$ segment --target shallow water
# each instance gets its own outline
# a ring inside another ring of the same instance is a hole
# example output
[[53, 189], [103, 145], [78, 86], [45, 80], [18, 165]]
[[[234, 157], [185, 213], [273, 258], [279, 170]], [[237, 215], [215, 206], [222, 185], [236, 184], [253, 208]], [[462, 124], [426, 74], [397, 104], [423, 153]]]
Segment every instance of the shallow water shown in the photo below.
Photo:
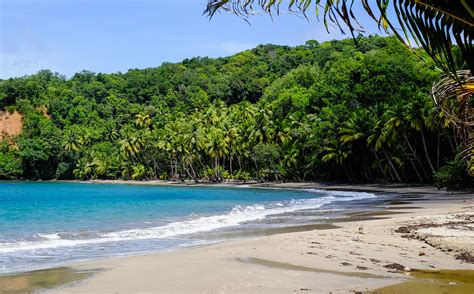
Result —
[[0, 182], [0, 274], [43, 268], [80, 260], [164, 250], [218, 241], [253, 234], [268, 233], [290, 227], [303, 227], [320, 222], [336, 213], [362, 207], [366, 208], [379, 203], [381, 198], [369, 193], [310, 190], [293, 190], [203, 187], [178, 187], [69, 183]]
[[50, 289], [77, 282], [85, 279], [91, 276], [99, 270], [79, 271], [66, 267], [57, 268], [34, 271], [8, 276], [0, 276], [0, 293], [29, 293], [41, 290]]
[[474, 294], [474, 270], [442, 270], [438, 271], [422, 270], [416, 270], [410, 273], [411, 278], [406, 282], [382, 288], [370, 293], [389, 294], [397, 293], [402, 294], [402, 293], [425, 294]]

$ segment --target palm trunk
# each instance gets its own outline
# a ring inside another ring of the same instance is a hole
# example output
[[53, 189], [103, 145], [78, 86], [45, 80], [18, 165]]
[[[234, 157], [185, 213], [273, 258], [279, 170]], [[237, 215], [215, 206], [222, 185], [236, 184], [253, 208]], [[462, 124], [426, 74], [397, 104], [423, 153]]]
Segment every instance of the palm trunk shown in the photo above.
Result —
[[426, 142], [424, 134], [423, 127], [421, 127], [421, 133], [422, 141], [426, 158], [433, 173], [435, 172], [435, 170], [433, 166], [427, 149]]
[[173, 162], [172, 158], [171, 160], [170, 158], [170, 167], [171, 171], [170, 176], [172, 179], [174, 177]]
[[346, 164], [343, 164], [343, 169], [346, 176], [351, 183], [354, 183], [352, 178], [351, 177]]
[[421, 176], [421, 175], [416, 167], [415, 163], [409, 158], [409, 161], [413, 167], [417, 176], [418, 177], [420, 182], [422, 183], [424, 182], [422, 177]]
[[383, 151], [384, 155], [386, 158], [390, 166], [398, 181], [399, 182], [401, 182], [401, 179], [392, 161], [387, 154], [384, 147], [383, 146]]
[[349, 163], [349, 172], [352, 178], [354, 183], [358, 181], [357, 180], [355, 176], [354, 177], [353, 167], [352, 163]]
[[417, 168], [415, 163], [413, 162], [412, 158], [410, 158], [408, 153], [403, 145], [402, 144], [403, 153], [404, 151], [405, 155], [409, 161], [415, 171], [416, 174], [421, 184], [422, 183], [424, 182], [424, 181], [420, 173]]
[[437, 157], [436, 162], [437, 170], [439, 170], [440, 154], [440, 133], [438, 129], [437, 136]]
[[409, 148], [416, 160], [420, 166], [424, 174], [427, 179], [431, 179], [430, 178], [419, 158], [416, 154], [416, 153], [409, 140], [407, 137], [405, 132], [403, 132], [403, 134], [405, 141], [406, 141]]
[[218, 181], [218, 157], [215, 157], [214, 160], [214, 166], [215, 176], [215, 180]]
[[198, 178], [192, 163], [190, 163], [189, 166], [192, 172], [192, 177], [195, 183], [196, 183], [200, 182], [198, 180]]
[[376, 151], [374, 149], [373, 152], [377, 161], [379, 168], [381, 171], [385, 179], [387, 179], [388, 178], [380, 162], [380, 160]]
[[258, 164], [256, 160], [254, 160], [254, 162], [256, 169], [257, 177], [259, 180], [260, 182], [261, 180], [259, 170]]

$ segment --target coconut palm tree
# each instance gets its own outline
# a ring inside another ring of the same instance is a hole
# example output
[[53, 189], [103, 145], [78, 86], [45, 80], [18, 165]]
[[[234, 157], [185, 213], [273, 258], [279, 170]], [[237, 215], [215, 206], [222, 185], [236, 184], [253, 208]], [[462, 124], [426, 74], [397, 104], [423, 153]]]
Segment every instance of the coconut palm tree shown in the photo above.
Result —
[[405, 105], [404, 108], [405, 112], [404, 116], [405, 116], [410, 128], [411, 128], [420, 133], [421, 137], [426, 160], [431, 168], [432, 173], [436, 172], [435, 171], [434, 167], [431, 161], [427, 146], [425, 132], [426, 128], [425, 123], [424, 110], [425, 112], [424, 104], [424, 100], [421, 93], [418, 93], [411, 102]]
[[322, 158], [322, 161], [327, 162], [333, 162], [340, 166], [342, 166], [345, 174], [350, 182], [355, 182], [347, 166], [346, 161], [349, 156], [352, 152], [350, 144], [345, 144], [339, 140], [335, 139], [330, 140], [328, 145], [324, 148], [325, 154]]
[[[428, 180], [430, 177], [426, 171], [423, 164], [418, 156], [416, 152], [416, 146], [413, 145], [407, 133], [409, 123], [407, 120], [405, 113], [404, 105], [400, 102], [401, 103], [397, 103], [387, 110], [386, 114], [387, 120], [385, 124], [384, 129], [385, 137], [390, 137], [392, 141], [396, 141], [400, 134], [407, 145], [413, 157], [419, 165], [425, 176]], [[418, 176], [418, 170], [410, 157], [409, 160]]]
[[[392, 179], [401, 182], [401, 178], [397, 169], [396, 165], [400, 166], [400, 161], [398, 157], [390, 155], [388, 150], [394, 143], [395, 138], [387, 135], [387, 130], [385, 126], [388, 119], [386, 115], [382, 115], [382, 112], [386, 112], [386, 108], [381, 104], [371, 109], [378, 116], [374, 123], [374, 127], [371, 131], [367, 139], [367, 144], [369, 148], [373, 148], [374, 154], [381, 169], [385, 177], [388, 171]], [[381, 152], [384, 157], [380, 158], [379, 157], [377, 152]], [[385, 163], [385, 167], [386, 168], [382, 167], [382, 163]]]
[[446, 119], [445, 122], [454, 128], [456, 137], [462, 142], [463, 150], [458, 156], [468, 160], [468, 172], [474, 177], [474, 109], [472, 106], [472, 99], [474, 95], [474, 77], [471, 72], [464, 70], [458, 72], [458, 80], [451, 77], [446, 77], [437, 83], [432, 90], [432, 97]]
[[357, 158], [359, 161], [362, 173], [365, 177], [366, 180], [370, 180], [370, 168], [367, 163], [369, 161], [368, 156], [369, 153], [367, 149], [367, 139], [373, 126], [373, 113], [366, 109], [358, 109], [352, 113], [348, 120], [343, 123], [341, 128], [339, 132], [341, 136], [340, 139], [344, 144], [351, 144], [353, 152], [361, 155]]
[[68, 131], [66, 131], [64, 135], [64, 140], [63, 145], [65, 150], [76, 153], [80, 151], [82, 149], [82, 145], [81, 142], [76, 134], [70, 130]]
[[151, 125], [152, 121], [149, 114], [146, 114], [140, 113], [135, 116], [136, 118], [135, 123], [137, 127], [142, 128], [147, 128]]

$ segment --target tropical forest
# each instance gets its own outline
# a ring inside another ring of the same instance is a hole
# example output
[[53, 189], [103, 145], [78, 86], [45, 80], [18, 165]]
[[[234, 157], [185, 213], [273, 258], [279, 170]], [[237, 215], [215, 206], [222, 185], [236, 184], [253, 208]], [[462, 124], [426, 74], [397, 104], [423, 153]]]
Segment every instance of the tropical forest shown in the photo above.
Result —
[[455, 188], [472, 184], [467, 160], [458, 156], [462, 148], [462, 136], [456, 129], [455, 122], [445, 115], [432, 96], [433, 84], [443, 76], [423, 50], [409, 50], [394, 37], [362, 36], [354, 38], [324, 42], [310, 41], [295, 47], [267, 44], [227, 57], [216, 58], [196, 57], [177, 63], [165, 63], [157, 67], [107, 74], [82, 71], [70, 77], [44, 70], [32, 75], [0, 80], [0, 168], [0, 179], [47, 180], [91, 179], [164, 180], [207, 182], [242, 181], [330, 181], [360, 183], [378, 182], [395, 183], [426, 183]]

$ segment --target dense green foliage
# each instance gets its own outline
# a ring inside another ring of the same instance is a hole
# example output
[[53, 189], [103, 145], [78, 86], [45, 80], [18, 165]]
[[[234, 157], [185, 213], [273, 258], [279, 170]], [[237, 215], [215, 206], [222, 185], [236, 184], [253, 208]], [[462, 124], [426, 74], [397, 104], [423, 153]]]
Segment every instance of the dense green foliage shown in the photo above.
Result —
[[445, 187], [448, 189], [453, 190], [462, 188], [466, 187], [467, 183], [470, 181], [469, 177], [466, 173], [466, 162], [458, 159], [455, 159], [451, 161], [447, 161], [447, 163], [437, 171], [434, 174], [434, 179], [435, 185], [439, 188]]
[[176, 64], [166, 63], [159, 67], [113, 74], [97, 74], [85, 71], [75, 74], [70, 80], [45, 70], [30, 76], [0, 81], [0, 108], [20, 111], [24, 116], [24, 126], [21, 135], [4, 141], [0, 148], [0, 178], [45, 179], [159, 179], [173, 178], [218, 181], [230, 178], [244, 180], [339, 180], [357, 182], [380, 181], [406, 181], [429, 182], [433, 180], [433, 174], [457, 148], [450, 124], [439, 116], [428, 93], [439, 73], [410, 53], [393, 38], [369, 37], [352, 40], [333, 41], [320, 44], [314, 40], [297, 47], [266, 45], [225, 58], [192, 58]]

